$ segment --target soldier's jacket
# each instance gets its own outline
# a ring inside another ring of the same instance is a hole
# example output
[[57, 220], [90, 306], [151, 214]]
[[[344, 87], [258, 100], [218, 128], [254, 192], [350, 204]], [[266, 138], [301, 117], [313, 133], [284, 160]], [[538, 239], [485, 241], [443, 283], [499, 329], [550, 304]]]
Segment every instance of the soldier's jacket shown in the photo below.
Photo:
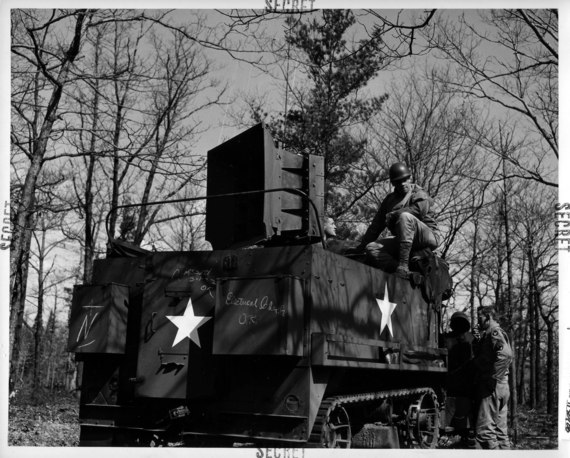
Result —
[[429, 195], [417, 184], [413, 184], [411, 195], [408, 202], [404, 205], [401, 204], [405, 197], [397, 195], [395, 192], [388, 194], [381, 204], [380, 208], [363, 237], [361, 243], [362, 246], [377, 239], [380, 234], [386, 227], [386, 215], [394, 211], [407, 212], [413, 215], [428, 226], [432, 230], [436, 231], [438, 227], [434, 214], [432, 210], [433, 201]]
[[447, 392], [449, 396], [464, 396], [468, 397], [472, 395], [474, 378], [472, 359], [473, 357], [473, 349], [472, 347], [474, 338], [470, 331], [463, 333], [450, 332], [442, 336], [445, 346], [448, 350], [448, 361]]
[[479, 383], [484, 383], [493, 379], [498, 382], [506, 381], [508, 374], [509, 368], [513, 358], [513, 352], [507, 335], [505, 331], [501, 329], [497, 323], [493, 322], [490, 327], [483, 332], [476, 350], [476, 354], [474, 362], [477, 372], [477, 378]]

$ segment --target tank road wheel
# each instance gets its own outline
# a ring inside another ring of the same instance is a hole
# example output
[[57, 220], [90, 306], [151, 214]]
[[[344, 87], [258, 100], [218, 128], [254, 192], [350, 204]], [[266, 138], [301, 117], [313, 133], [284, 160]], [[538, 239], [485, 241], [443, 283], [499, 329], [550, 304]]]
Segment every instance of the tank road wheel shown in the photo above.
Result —
[[437, 445], [439, 432], [439, 409], [436, 394], [430, 389], [429, 391], [420, 395], [415, 401], [410, 404], [407, 416], [408, 438], [410, 442], [410, 447], [415, 448], [433, 448]]
[[327, 448], [350, 448], [352, 439], [351, 428], [348, 415], [345, 409], [340, 405], [335, 405], [331, 402], [324, 402], [321, 406], [309, 441], [312, 446]]

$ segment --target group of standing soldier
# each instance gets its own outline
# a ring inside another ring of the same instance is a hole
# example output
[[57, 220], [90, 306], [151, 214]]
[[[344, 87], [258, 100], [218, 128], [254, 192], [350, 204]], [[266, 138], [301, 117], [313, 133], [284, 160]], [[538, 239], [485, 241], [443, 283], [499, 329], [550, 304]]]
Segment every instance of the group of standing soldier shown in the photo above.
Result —
[[452, 426], [465, 433], [474, 425], [476, 447], [484, 449], [511, 449], [511, 444], [508, 435], [507, 415], [510, 394], [508, 380], [509, 369], [512, 361], [513, 355], [508, 336], [495, 319], [495, 309], [489, 305], [478, 309], [478, 326], [481, 331], [480, 336], [475, 337], [470, 331], [470, 323], [467, 315], [461, 312], [453, 313], [450, 322], [451, 332], [445, 335], [449, 358], [447, 393], [449, 398], [447, 412], [452, 419]]
[[[507, 424], [509, 394], [508, 375], [513, 355], [507, 334], [500, 327], [495, 318], [494, 307], [479, 307], [478, 312], [478, 324], [482, 334], [476, 338], [469, 331], [471, 326], [468, 317], [460, 311], [451, 317], [451, 332], [446, 336], [449, 350], [449, 365], [448, 396], [455, 401], [450, 413], [457, 419], [464, 419], [463, 429], [467, 432], [474, 423], [476, 447], [486, 449], [510, 449]], [[356, 248], [346, 249], [335, 240], [336, 234], [333, 221], [328, 220], [325, 229], [329, 249], [346, 254], [364, 253], [369, 263], [404, 278], [409, 276], [410, 255], [425, 256], [425, 252], [431, 253], [441, 242], [441, 237], [432, 206], [433, 200], [421, 187], [413, 183], [410, 171], [406, 164], [400, 162], [392, 165], [387, 173], [395, 190], [384, 199], [370, 226]], [[387, 227], [393, 236], [376, 240]]]

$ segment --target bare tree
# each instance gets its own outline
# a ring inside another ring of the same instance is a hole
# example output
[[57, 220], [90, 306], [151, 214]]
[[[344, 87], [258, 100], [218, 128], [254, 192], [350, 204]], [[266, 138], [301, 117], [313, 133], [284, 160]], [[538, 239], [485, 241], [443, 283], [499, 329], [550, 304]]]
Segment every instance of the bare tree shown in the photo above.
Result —
[[[205, 164], [202, 158], [189, 154], [188, 150], [199, 129], [200, 122], [198, 117], [210, 106], [220, 103], [225, 91], [225, 87], [219, 87], [216, 81], [211, 78], [211, 63], [194, 43], [187, 41], [182, 33], [175, 33], [171, 39], [165, 40], [155, 37], [153, 41], [157, 60], [154, 66], [159, 71], [151, 88], [152, 94], [152, 103], [149, 109], [149, 123], [152, 127], [153, 138], [149, 145], [148, 151], [141, 166], [145, 171], [146, 176], [141, 202], [145, 205], [151, 198], [151, 190], [155, 189], [155, 200], [167, 200], [176, 196], [184, 187], [196, 185], [204, 175], [199, 175]], [[157, 216], [159, 208], [155, 207], [150, 213], [144, 205], [139, 210], [133, 237], [134, 244], [139, 245]]]
[[[101, 100], [100, 87], [102, 83], [100, 76], [101, 71], [101, 45], [106, 29], [105, 27], [94, 28], [93, 34], [87, 34], [87, 42], [93, 42], [92, 70], [93, 78], [89, 79], [90, 83], [84, 92], [79, 86], [76, 95], [71, 98], [77, 100], [77, 112], [80, 123], [77, 129], [77, 149], [81, 156], [76, 160], [80, 161], [85, 174], [71, 174], [74, 194], [70, 200], [70, 207], [76, 208], [81, 218], [84, 222], [84, 230], [82, 236], [75, 236], [67, 232], [66, 234], [70, 239], [77, 240], [83, 248], [83, 281], [87, 283], [91, 281], [93, 260], [95, 255], [97, 232], [101, 219], [95, 215], [94, 203], [96, 192], [96, 168], [100, 160], [97, 151], [97, 147], [100, 142], [99, 120], [101, 113]], [[72, 139], [72, 144], [76, 142]]]
[[[203, 201], [196, 201], [178, 202], [171, 205], [163, 212], [163, 216], [155, 221], [154, 232], [152, 236], [158, 246], [162, 246], [174, 251], [190, 251], [204, 249], [207, 244], [204, 240], [204, 234], [205, 210]], [[198, 187], [186, 187], [182, 192], [181, 199], [191, 199], [197, 197], [200, 190]]]
[[[29, 161], [18, 202], [16, 202], [14, 237], [11, 254], [11, 302], [10, 327], [12, 360], [18, 360], [20, 331], [22, 326], [25, 303], [27, 276], [30, 242], [34, 227], [35, 195], [36, 186], [45, 161], [49, 142], [52, 138], [59, 115], [58, 111], [64, 88], [69, 82], [70, 69], [79, 53], [84, 31], [84, 26], [89, 14], [86, 10], [76, 10], [72, 12], [45, 12], [15, 10], [12, 14], [12, 48], [13, 62], [12, 111], [15, 127], [11, 135], [13, 154], [23, 154]], [[74, 31], [64, 43], [50, 41], [52, 29], [61, 27], [63, 23]], [[21, 71], [20, 62], [26, 71]]]
[[[440, 16], [422, 31], [430, 46], [436, 49], [453, 64], [456, 71], [453, 78], [441, 75], [457, 92], [494, 105], [497, 113], [503, 113], [503, 118], [508, 118], [516, 128], [519, 136], [527, 136], [526, 148], [517, 156], [508, 155], [506, 159], [514, 166], [511, 175], [539, 182], [556, 188], [555, 171], [558, 152], [558, 15], [556, 10], [487, 10], [476, 15], [472, 12], [459, 14], [458, 17]], [[524, 135], [529, 132], [533, 135]]]
[[[97, 199], [102, 183], [101, 172], [107, 172], [101, 160], [110, 156], [113, 165], [110, 170], [114, 187], [110, 202], [118, 203], [122, 185], [141, 177], [162, 174], [162, 196], [175, 193], [196, 171], [189, 172], [190, 156], [181, 143], [174, 147], [177, 141], [188, 141], [199, 132], [196, 124], [173, 130], [173, 126], [188, 122], [189, 113], [194, 114], [218, 100], [219, 93], [203, 100], [193, 99], [191, 106], [188, 91], [197, 94], [209, 88], [208, 66], [195, 49], [189, 50], [199, 42], [186, 38], [193, 33], [202, 33], [186, 25], [168, 29], [163, 21], [168, 12], [65, 10], [12, 10], [12, 120], [11, 143], [13, 240], [11, 258], [10, 352], [16, 362], [24, 316], [30, 247], [38, 209], [36, 193], [47, 165], [51, 164], [63, 181], [70, 177], [71, 189], [63, 183], [52, 199], [69, 210], [76, 209], [85, 222], [79, 239], [84, 249], [84, 278], [89, 279], [102, 213], [106, 204]], [[154, 62], [147, 57], [137, 58], [142, 38], [151, 39], [150, 28], [158, 26], [179, 38], [176, 46], [164, 54], [155, 47], [155, 56], [167, 60], [184, 48], [187, 72], [172, 72], [176, 65], [182, 69], [180, 58], [176, 64], [163, 65], [153, 73], [146, 74]], [[176, 169], [179, 174], [185, 168], [186, 177], [168, 185], [167, 175]], [[164, 97], [162, 81], [169, 75], [172, 98]], [[154, 91], [156, 97], [145, 99], [136, 91], [143, 88], [148, 95]], [[79, 159], [86, 174], [78, 176]], [[164, 156], [162, 162], [153, 164], [153, 158]], [[139, 233], [149, 229], [147, 220]], [[148, 179], [149, 188], [156, 184], [154, 179]], [[136, 165], [136, 173], [130, 173], [131, 167]], [[138, 32], [122, 34], [126, 30]]]
[[45, 332], [43, 323], [45, 315], [45, 303], [46, 297], [51, 289], [57, 284], [55, 281], [49, 281], [55, 272], [55, 267], [56, 257], [51, 257], [51, 261], [48, 266], [46, 263], [51, 252], [61, 245], [62, 239], [58, 238], [48, 241], [47, 239], [48, 233], [59, 226], [59, 222], [44, 213], [39, 213], [38, 218], [38, 230], [33, 233], [35, 248], [32, 252], [33, 258], [29, 263], [36, 276], [37, 282], [36, 294], [28, 295], [28, 299], [36, 298], [37, 307], [34, 322], [34, 348], [32, 366], [33, 366], [32, 383], [32, 397], [33, 401], [40, 401], [40, 386], [43, 350], [43, 336]]
[[[527, 402], [531, 408], [538, 408], [546, 395], [547, 412], [552, 414], [556, 388], [557, 367], [555, 363], [557, 338], [556, 327], [558, 310], [557, 297], [557, 274], [556, 249], [552, 243], [553, 229], [549, 220], [549, 209], [542, 204], [555, 199], [554, 190], [539, 183], [529, 185], [523, 180], [510, 179], [507, 184], [495, 189], [493, 193], [495, 197], [493, 205], [488, 208], [488, 215], [480, 220], [479, 237], [482, 251], [486, 246], [488, 255], [481, 251], [478, 255], [480, 266], [477, 272], [479, 285], [487, 285], [486, 301], [503, 311], [503, 326], [510, 334], [516, 357], [516, 366], [512, 368], [513, 380], [516, 386], [512, 393], [518, 402]], [[505, 242], [508, 228], [509, 245]], [[479, 299], [481, 305], [484, 296]], [[503, 143], [504, 148], [510, 144]], [[509, 270], [509, 256], [511, 265]]]
[[515, 217], [517, 226], [513, 232], [515, 241], [526, 258], [527, 269], [524, 273], [528, 286], [524, 292], [525, 300], [519, 313], [524, 319], [521, 324], [528, 328], [529, 359], [531, 384], [529, 388], [529, 403], [531, 407], [539, 406], [545, 394], [548, 413], [553, 413], [555, 408], [557, 369], [555, 362], [558, 334], [556, 328], [558, 320], [558, 277], [557, 254], [555, 246], [552, 242], [553, 230], [549, 221], [550, 213], [548, 208], [540, 204], [545, 201], [554, 201], [555, 193], [550, 190], [534, 186], [524, 189], [514, 201], [513, 205], [516, 209]]

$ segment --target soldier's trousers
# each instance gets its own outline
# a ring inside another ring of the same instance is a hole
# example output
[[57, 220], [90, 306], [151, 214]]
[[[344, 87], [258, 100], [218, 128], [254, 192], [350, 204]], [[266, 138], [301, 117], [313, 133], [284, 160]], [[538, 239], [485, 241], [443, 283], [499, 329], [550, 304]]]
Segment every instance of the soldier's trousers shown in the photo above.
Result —
[[426, 248], [435, 249], [440, 244], [439, 235], [433, 231], [425, 224], [409, 213], [406, 212], [401, 214], [393, 229], [397, 237], [389, 237], [381, 239], [377, 242], [371, 242], [366, 247], [366, 253], [368, 261], [370, 264], [389, 272], [395, 270], [398, 264], [399, 251], [400, 241], [410, 242], [412, 251]]
[[407, 242], [412, 244], [413, 249], [421, 249], [426, 248], [435, 249], [439, 245], [438, 234], [431, 229], [424, 223], [410, 213], [404, 212], [399, 215], [399, 216], [392, 231], [394, 232], [399, 242]]
[[476, 439], [478, 448], [487, 449], [510, 449], [511, 445], [509, 440], [508, 433], [507, 417], [508, 413], [508, 403], [510, 395], [509, 389], [508, 380], [498, 382], [494, 388], [480, 390], [480, 399], [476, 425]]

